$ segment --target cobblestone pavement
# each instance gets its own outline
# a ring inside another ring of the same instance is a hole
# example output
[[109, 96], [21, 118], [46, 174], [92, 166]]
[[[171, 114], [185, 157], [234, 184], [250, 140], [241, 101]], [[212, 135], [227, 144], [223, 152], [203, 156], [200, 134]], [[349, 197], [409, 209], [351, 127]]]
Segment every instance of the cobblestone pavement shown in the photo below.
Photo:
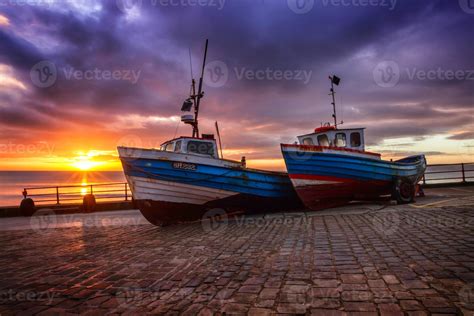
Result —
[[263, 315], [275, 313], [329, 315], [377, 315], [474, 314], [474, 188], [430, 190], [432, 196], [410, 206], [380, 205], [353, 205], [333, 211], [256, 216], [234, 219], [223, 217], [219, 220], [161, 228], [129, 220], [131, 216], [117, 217], [115, 222], [93, 214], [75, 218], [75, 226], [57, 225], [65, 216], [53, 216], [20, 220], [29, 224], [29, 230], [8, 230], [8, 219], [1, 219], [0, 244], [0, 315], [17, 314], [61, 315], [66, 313], [105, 314], [161, 314], [210, 315], [214, 313]]

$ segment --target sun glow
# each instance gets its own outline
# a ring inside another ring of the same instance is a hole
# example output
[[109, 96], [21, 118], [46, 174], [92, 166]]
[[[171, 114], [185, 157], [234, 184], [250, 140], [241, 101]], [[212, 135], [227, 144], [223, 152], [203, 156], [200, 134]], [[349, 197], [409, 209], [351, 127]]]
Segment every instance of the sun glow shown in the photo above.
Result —
[[82, 171], [87, 171], [92, 170], [105, 164], [105, 162], [101, 161], [95, 161], [94, 158], [96, 156], [92, 151], [87, 154], [82, 153], [84, 152], [80, 152], [78, 156], [74, 158], [74, 162], [70, 165], [73, 167]]

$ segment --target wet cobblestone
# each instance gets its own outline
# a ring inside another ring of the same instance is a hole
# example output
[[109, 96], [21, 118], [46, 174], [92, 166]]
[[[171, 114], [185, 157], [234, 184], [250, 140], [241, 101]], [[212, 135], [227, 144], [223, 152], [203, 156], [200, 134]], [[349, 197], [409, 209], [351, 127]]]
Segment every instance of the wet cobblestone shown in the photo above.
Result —
[[60, 315], [68, 313], [83, 313], [87, 315], [118, 314], [155, 314], [212, 315], [216, 313], [261, 315], [282, 314], [349, 315], [379, 315], [474, 314], [474, 209], [470, 198], [461, 203], [421, 208], [406, 206], [394, 206], [359, 209], [353, 212], [283, 214], [260, 216], [202, 224], [198, 223], [162, 228], [145, 225], [78, 227], [0, 232], [0, 315], [19, 314]]

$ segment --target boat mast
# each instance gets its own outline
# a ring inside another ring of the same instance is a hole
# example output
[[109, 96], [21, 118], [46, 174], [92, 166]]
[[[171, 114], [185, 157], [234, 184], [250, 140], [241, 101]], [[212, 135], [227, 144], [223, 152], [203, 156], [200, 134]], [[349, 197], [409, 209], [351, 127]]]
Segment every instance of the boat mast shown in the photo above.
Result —
[[[337, 122], [336, 108], [335, 95], [334, 85], [336, 85], [338, 86], [340, 82], [340, 78], [335, 75], [331, 76], [329, 76], [331, 83], [330, 95], [332, 96], [332, 100], [333, 110], [334, 126], [337, 128], [338, 123]], [[343, 124], [343, 122], [340, 123]]]
[[199, 132], [198, 120], [200, 101], [204, 96], [204, 91], [202, 91], [203, 87], [203, 79], [206, 63], [208, 47], [208, 40], [207, 38], [206, 42], [203, 62], [201, 76], [199, 82], [198, 94], [196, 96], [195, 91], [195, 81], [193, 78], [193, 96], [192, 96], [194, 103], [195, 114], [193, 126], [193, 132], [192, 136], [195, 137], [199, 138], [200, 137]]

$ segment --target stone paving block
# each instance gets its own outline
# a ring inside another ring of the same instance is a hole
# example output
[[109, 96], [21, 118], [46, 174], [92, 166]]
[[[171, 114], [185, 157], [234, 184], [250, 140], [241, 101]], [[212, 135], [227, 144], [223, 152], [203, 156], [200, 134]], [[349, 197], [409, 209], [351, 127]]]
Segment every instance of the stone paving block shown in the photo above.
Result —
[[358, 284], [365, 283], [367, 282], [366, 277], [365, 275], [361, 274], [342, 274], [341, 277], [341, 279], [343, 283], [354, 284]]

